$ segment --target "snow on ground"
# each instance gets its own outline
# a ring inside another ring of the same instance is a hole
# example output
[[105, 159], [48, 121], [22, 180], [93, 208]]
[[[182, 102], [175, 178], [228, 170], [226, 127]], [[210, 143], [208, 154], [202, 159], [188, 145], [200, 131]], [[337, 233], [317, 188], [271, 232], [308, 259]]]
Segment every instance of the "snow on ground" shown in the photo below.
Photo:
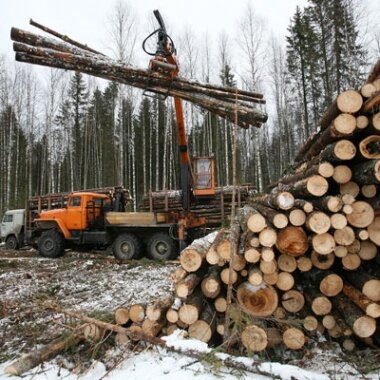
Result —
[[[174, 334], [165, 338], [169, 347], [201, 354], [210, 355], [202, 360], [193, 356], [176, 353], [165, 349], [156, 347], [144, 350], [138, 353], [117, 349], [109, 351], [108, 356], [118, 357], [116, 363], [109, 370], [102, 362], [94, 360], [91, 365], [85, 372], [78, 375], [64, 368], [58, 364], [58, 359], [34, 369], [25, 375], [22, 379], [29, 380], [99, 380], [103, 379], [114, 380], [161, 380], [188, 379], [211, 380], [223, 378], [227, 380], [244, 379], [267, 380], [271, 379], [294, 380], [312, 380], [345, 379], [349, 380], [362, 379], [374, 380], [379, 378], [379, 372], [363, 376], [347, 363], [342, 364], [335, 360], [320, 364], [325, 366], [324, 371], [313, 369], [303, 369], [298, 366], [278, 363], [263, 362], [245, 357], [235, 358], [222, 353], [214, 353], [203, 343], [189, 339], [185, 339], [178, 329]], [[2, 373], [7, 363], [3, 363], [0, 367], [0, 380], [17, 379]], [[234, 364], [235, 368], [220, 366], [223, 361]]]
[[45, 301], [58, 302], [64, 309], [77, 310], [85, 314], [93, 314], [97, 317], [111, 319], [116, 308], [122, 305], [129, 305], [137, 302], [147, 304], [166, 297], [170, 295], [172, 290], [171, 286], [170, 275], [179, 264], [168, 263], [164, 265], [158, 262], [138, 261], [127, 264], [119, 264], [110, 256], [71, 252], [66, 253], [64, 257], [57, 259], [47, 259], [39, 257], [35, 252], [26, 251], [12, 252], [0, 250], [0, 362], [9, 357], [17, 356], [19, 352], [26, 351], [36, 344], [45, 344], [61, 334], [64, 330], [62, 316], [50, 312], [42, 307]]
[[[67, 330], [66, 321], [61, 315], [44, 309], [43, 304], [46, 300], [59, 302], [62, 307], [107, 320], [111, 319], [114, 311], [118, 306], [135, 302], [148, 303], [167, 297], [172, 291], [170, 275], [179, 264], [140, 261], [119, 265], [110, 255], [69, 252], [62, 258], [54, 260], [41, 258], [33, 251], [10, 252], [0, 248], [0, 380], [17, 378], [4, 375], [4, 368], [16, 358], [42, 344], [47, 344]], [[27, 373], [23, 378], [27, 380], [102, 380], [189, 379], [210, 380], [222, 378], [227, 380], [239, 378], [264, 380], [271, 379], [293, 380], [356, 379], [380, 379], [379, 353], [375, 355], [373, 351], [363, 351], [356, 356], [368, 359], [368, 364], [359, 366], [339, 349], [319, 343], [312, 350], [303, 352], [298, 359], [285, 357], [286, 352], [278, 357], [284, 364], [270, 361], [271, 357], [263, 356], [251, 358], [244, 357], [236, 358], [211, 349], [201, 342], [183, 338], [178, 329], [175, 334], [166, 338], [168, 346], [177, 351], [156, 347], [140, 347], [140, 349], [114, 348], [113, 343], [109, 344], [97, 358], [88, 346], [82, 345], [73, 353], [61, 355]], [[223, 363], [233, 364], [233, 368], [224, 366]], [[188, 352], [182, 354], [178, 350]]]

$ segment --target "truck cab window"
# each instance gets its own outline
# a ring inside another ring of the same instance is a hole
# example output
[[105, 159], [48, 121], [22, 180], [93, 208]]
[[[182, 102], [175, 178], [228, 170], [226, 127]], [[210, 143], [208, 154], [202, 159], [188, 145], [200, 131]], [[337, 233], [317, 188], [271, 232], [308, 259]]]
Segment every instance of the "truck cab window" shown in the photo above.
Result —
[[198, 159], [196, 163], [196, 188], [199, 189], [209, 188], [211, 185], [211, 179], [212, 175], [211, 170], [211, 164], [209, 160], [207, 159]]
[[79, 196], [74, 196], [76, 197], [72, 197], [71, 196], [69, 205], [72, 207], [77, 207], [81, 206], [81, 197]]
[[5, 216], [4, 214], [3, 222], [6, 223], [12, 223], [13, 221], [13, 215], [11, 214], [6, 214]]

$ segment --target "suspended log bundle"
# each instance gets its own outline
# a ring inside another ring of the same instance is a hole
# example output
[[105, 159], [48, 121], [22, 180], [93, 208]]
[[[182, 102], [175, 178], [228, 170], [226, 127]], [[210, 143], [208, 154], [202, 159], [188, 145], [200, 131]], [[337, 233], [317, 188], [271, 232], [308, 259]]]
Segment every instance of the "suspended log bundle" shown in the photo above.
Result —
[[14, 42], [15, 57], [16, 61], [34, 64], [79, 72], [106, 79], [115, 81], [161, 95], [177, 97], [190, 102], [230, 121], [245, 129], [251, 126], [260, 127], [267, 119], [267, 115], [254, 105], [259, 104], [265, 104], [264, 95], [247, 91], [201, 83], [170, 75], [154, 71], [133, 68], [110, 58], [90, 48], [39, 24], [31, 20], [31, 24], [58, 38], [45, 37], [16, 28], [11, 28], [11, 38]]

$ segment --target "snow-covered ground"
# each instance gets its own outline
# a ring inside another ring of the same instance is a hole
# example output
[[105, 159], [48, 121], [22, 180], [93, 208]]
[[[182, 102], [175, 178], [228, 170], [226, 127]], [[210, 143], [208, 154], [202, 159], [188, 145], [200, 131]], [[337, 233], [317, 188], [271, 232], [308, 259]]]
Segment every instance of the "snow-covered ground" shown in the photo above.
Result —
[[[112, 318], [113, 312], [118, 306], [135, 302], [148, 303], [164, 298], [172, 292], [170, 274], [179, 265], [175, 263], [156, 263], [143, 261], [119, 265], [110, 255], [69, 252], [62, 258], [54, 260], [40, 258], [34, 251], [9, 252], [0, 248], [0, 380], [15, 378], [4, 374], [4, 369], [15, 359], [39, 345], [49, 343], [65, 331], [67, 321], [60, 315], [44, 309], [42, 305], [46, 300], [59, 302], [62, 307], [102, 318]], [[72, 356], [65, 354], [28, 372], [23, 378], [27, 380], [49, 380], [68, 379], [100, 380], [191, 379], [209, 380], [214, 379], [285, 379], [289, 380], [304, 379], [380, 379], [379, 354], [372, 351], [364, 351], [357, 356], [369, 355], [367, 366], [357, 365], [352, 357], [348, 357], [337, 348], [321, 344], [295, 358], [284, 358], [283, 363], [270, 362], [271, 358], [264, 355], [251, 358], [233, 357], [208, 348], [206, 344], [185, 338], [178, 329], [174, 334], [166, 338], [168, 349], [152, 346], [136, 349], [116, 348], [109, 344], [106, 351], [95, 359], [86, 347]]]
[[[306, 369], [293, 365], [261, 361], [244, 357], [234, 357], [221, 353], [215, 353], [204, 343], [190, 339], [185, 339], [179, 330], [165, 338], [168, 346], [183, 351], [190, 352], [190, 354], [182, 354], [158, 347], [152, 347], [137, 353], [126, 350], [115, 349], [108, 352], [106, 356], [116, 358], [111, 368], [107, 368], [104, 363], [94, 360], [86, 371], [80, 374], [62, 367], [63, 362], [58, 359], [40, 366], [27, 373], [22, 379], [29, 380], [57, 380], [61, 379], [74, 380], [99, 380], [103, 379], [114, 380], [156, 380], [187, 379], [212, 380], [222, 378], [228, 380], [237, 379], [248, 379], [267, 380], [272, 379], [295, 380], [312, 380], [345, 379], [349, 380], [362, 379], [374, 380], [380, 377], [379, 371], [364, 375], [347, 362], [342, 362], [339, 356], [331, 352], [315, 354], [315, 359], [303, 364]], [[3, 374], [4, 369], [8, 363], [2, 363], [0, 367], [0, 380], [13, 379], [17, 378]]]

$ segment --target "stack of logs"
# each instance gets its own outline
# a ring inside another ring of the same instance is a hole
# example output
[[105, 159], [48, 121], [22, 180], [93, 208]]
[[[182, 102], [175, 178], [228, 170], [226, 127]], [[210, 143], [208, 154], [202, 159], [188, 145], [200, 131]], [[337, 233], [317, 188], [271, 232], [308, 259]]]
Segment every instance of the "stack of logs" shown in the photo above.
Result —
[[[215, 194], [212, 198], [196, 199], [191, 205], [190, 211], [199, 217], [205, 218], [207, 227], [219, 227], [229, 221], [232, 205], [232, 196], [233, 190], [232, 186], [225, 186], [215, 188]], [[162, 212], [179, 212], [183, 211], [183, 206], [181, 198], [182, 195], [180, 190], [169, 190], [165, 191], [153, 192], [143, 198], [139, 207], [139, 211]], [[237, 205], [240, 207], [248, 202], [249, 196], [256, 192], [256, 188], [250, 184], [245, 185], [241, 185], [237, 187]]]
[[[116, 311], [116, 322], [122, 324], [133, 322], [131, 329], [143, 330], [147, 334], [169, 334], [178, 327], [187, 330], [189, 336], [208, 342], [220, 341], [227, 326], [230, 344], [237, 344], [251, 353], [282, 345], [293, 350], [301, 349], [309, 341], [323, 333], [330, 339], [337, 341], [347, 350], [354, 350], [359, 344], [380, 348], [380, 330], [376, 327], [380, 314], [380, 257], [378, 253], [380, 242], [380, 113], [376, 113], [380, 103], [380, 60], [361, 91], [346, 91], [339, 95], [322, 119], [320, 130], [305, 144], [294, 174], [282, 178], [268, 194], [251, 196], [249, 203], [239, 211], [239, 221], [231, 227], [197, 240], [180, 253], [180, 268], [172, 275], [176, 293], [172, 298], [147, 307], [134, 305], [129, 309], [121, 308]], [[233, 288], [231, 305], [227, 301], [227, 290], [230, 284]], [[230, 323], [225, 325], [226, 312]]]

